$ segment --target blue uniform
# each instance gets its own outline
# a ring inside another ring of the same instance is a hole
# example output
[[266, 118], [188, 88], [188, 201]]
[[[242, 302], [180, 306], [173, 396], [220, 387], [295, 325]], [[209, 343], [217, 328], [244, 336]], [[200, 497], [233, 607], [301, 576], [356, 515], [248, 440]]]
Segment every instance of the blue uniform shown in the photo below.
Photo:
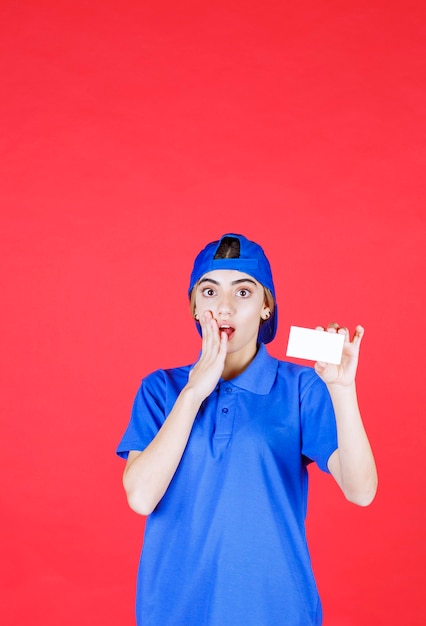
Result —
[[[337, 447], [335, 418], [328, 390], [312, 368], [304, 367], [272, 358], [262, 343], [255, 358], [241, 375], [229, 381], [220, 380], [215, 390], [201, 405], [180, 464], [165, 495], [147, 520], [144, 543], [138, 577], [136, 610], [138, 626], [317, 626], [322, 623], [321, 606], [312, 571], [305, 533], [308, 482], [307, 465], [313, 460], [326, 472], [328, 458]], [[116, 452], [125, 459], [129, 450], [143, 450], [157, 433], [187, 381], [191, 366], [156, 371], [143, 380], [135, 400], [130, 422]]]

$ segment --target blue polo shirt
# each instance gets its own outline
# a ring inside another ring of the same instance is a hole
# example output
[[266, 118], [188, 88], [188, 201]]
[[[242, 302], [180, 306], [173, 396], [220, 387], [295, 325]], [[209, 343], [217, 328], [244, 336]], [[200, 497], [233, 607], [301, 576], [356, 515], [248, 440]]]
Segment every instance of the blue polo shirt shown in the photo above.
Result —
[[[271, 358], [262, 343], [254, 360], [240, 376], [228, 381], [220, 380], [216, 388], [200, 407], [184, 454], [167, 491], [153, 513], [147, 518], [144, 542], [138, 576], [136, 605], [137, 625], [144, 626], [319, 626], [322, 622], [321, 606], [311, 567], [305, 532], [308, 480], [307, 465], [314, 460], [322, 470], [327, 471], [327, 461], [338, 445], [334, 413], [327, 388], [313, 369]], [[153, 372], [143, 380], [135, 400], [129, 425], [116, 452], [125, 459], [130, 450], [143, 450], [157, 433], [187, 381], [191, 366]]]

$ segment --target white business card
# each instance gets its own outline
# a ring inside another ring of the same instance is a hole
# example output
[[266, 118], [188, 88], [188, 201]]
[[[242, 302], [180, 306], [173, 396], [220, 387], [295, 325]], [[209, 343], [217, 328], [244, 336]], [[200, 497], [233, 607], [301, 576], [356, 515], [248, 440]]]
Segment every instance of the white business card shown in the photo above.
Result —
[[340, 364], [341, 360], [345, 335], [336, 333], [331, 333], [324, 331], [305, 328], [294, 326], [290, 326], [290, 332], [286, 356], [335, 364]]

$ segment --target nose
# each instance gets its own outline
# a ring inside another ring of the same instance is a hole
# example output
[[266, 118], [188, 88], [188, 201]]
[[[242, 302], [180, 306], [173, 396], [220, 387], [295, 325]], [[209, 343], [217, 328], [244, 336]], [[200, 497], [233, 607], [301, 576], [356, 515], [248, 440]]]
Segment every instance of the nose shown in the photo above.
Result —
[[226, 318], [230, 316], [235, 312], [233, 304], [230, 296], [226, 294], [222, 294], [217, 304], [217, 312], [222, 318]]

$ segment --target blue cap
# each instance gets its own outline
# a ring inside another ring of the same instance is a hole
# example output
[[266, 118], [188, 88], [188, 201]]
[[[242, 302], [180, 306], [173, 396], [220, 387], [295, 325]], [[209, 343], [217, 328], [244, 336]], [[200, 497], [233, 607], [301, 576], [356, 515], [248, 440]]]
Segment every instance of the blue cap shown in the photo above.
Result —
[[[275, 300], [275, 291], [270, 264], [262, 248], [256, 243], [239, 234], [227, 234], [222, 236], [220, 240], [209, 243], [196, 257], [190, 279], [189, 295], [197, 282], [207, 273], [214, 270], [238, 270], [251, 276], [264, 286], [270, 290]], [[277, 306], [275, 301], [275, 306], [270, 318], [262, 323], [259, 328], [258, 340], [263, 343], [269, 343], [275, 336], [277, 328]], [[214, 258], [224, 238], [236, 239], [239, 243], [239, 253], [238, 258]], [[196, 321], [197, 329], [201, 335], [201, 325]]]

